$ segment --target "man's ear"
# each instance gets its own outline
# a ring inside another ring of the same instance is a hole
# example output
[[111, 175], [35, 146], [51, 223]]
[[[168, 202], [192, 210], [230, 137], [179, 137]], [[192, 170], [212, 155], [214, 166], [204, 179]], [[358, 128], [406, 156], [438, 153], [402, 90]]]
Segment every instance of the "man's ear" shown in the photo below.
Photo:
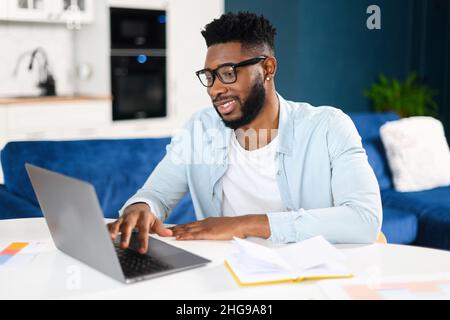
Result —
[[272, 78], [275, 76], [277, 68], [277, 61], [275, 57], [273, 56], [268, 56], [264, 62], [265, 76], [265, 77], [269, 77]]

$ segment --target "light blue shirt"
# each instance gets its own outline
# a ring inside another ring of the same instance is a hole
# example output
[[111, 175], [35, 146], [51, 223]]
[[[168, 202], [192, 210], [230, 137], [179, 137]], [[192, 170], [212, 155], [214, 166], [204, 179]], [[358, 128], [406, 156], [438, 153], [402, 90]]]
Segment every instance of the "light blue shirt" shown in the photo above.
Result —
[[[351, 119], [340, 110], [332, 107], [314, 107], [308, 104], [286, 101], [279, 95], [280, 106], [278, 136], [278, 161], [277, 182], [285, 209], [283, 212], [260, 212], [268, 216], [271, 234], [270, 240], [276, 243], [297, 242], [320, 234], [332, 243], [374, 243], [381, 228], [382, 220], [382, 208], [379, 187], [373, 171], [368, 162], [366, 153], [362, 146], [360, 137]], [[229, 142], [233, 130], [226, 127], [212, 107], [194, 114], [182, 129], [174, 135], [165, 156], [152, 173], [142, 188], [126, 202], [122, 209], [133, 203], [142, 201], [151, 203], [154, 213], [163, 221], [187, 191], [190, 191], [197, 219], [222, 216], [221, 207], [223, 193], [221, 179], [227, 170]]]

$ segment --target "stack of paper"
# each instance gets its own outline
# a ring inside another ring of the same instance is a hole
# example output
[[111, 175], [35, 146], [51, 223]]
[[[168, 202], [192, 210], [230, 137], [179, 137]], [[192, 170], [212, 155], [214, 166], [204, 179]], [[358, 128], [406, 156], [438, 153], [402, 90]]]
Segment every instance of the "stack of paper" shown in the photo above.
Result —
[[239, 251], [226, 259], [225, 263], [237, 282], [241, 285], [252, 285], [293, 281], [299, 281], [307, 279], [317, 279], [334, 278], [351, 277], [352, 275], [343, 263], [344, 256], [320, 235], [313, 238], [277, 249], [270, 248], [245, 240], [234, 237], [234, 243]]
[[38, 254], [50, 252], [56, 250], [52, 242], [47, 240], [43, 241], [23, 242], [0, 243], [0, 268], [5, 267], [19, 267], [28, 265]]

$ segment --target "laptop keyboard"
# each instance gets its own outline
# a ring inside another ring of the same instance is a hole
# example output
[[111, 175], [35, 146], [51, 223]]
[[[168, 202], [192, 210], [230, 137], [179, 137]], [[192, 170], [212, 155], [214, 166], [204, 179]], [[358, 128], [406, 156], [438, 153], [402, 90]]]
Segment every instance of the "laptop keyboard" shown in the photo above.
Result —
[[142, 255], [135, 251], [130, 249], [121, 249], [118, 243], [114, 243], [115, 248], [122, 268], [124, 274], [126, 278], [133, 278], [158, 272], [165, 271], [173, 269], [174, 267], [160, 260], [147, 255]]

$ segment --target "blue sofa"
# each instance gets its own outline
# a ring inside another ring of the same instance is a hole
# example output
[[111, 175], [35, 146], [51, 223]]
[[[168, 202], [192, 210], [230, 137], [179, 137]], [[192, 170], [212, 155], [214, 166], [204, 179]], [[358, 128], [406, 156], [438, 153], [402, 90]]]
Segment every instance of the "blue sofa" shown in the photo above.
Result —
[[383, 223], [382, 230], [390, 243], [406, 244], [450, 250], [450, 186], [419, 192], [399, 192], [395, 191], [390, 170], [387, 161], [383, 145], [379, 135], [379, 128], [388, 121], [399, 120], [398, 114], [390, 113], [355, 113], [349, 114], [356, 126], [362, 138], [363, 144], [368, 156], [368, 160], [374, 171], [380, 186], [383, 209]]
[[[24, 167], [27, 162], [91, 182], [95, 186], [105, 217], [115, 218], [122, 204], [144, 183], [146, 178], [165, 154], [165, 147], [171, 138], [157, 139], [97, 140], [54, 142], [43, 141], [35, 142], [11, 142], [1, 151], [1, 161], [5, 178], [5, 185], [0, 185], [0, 219], [24, 217], [38, 217], [42, 215]], [[397, 115], [390, 113], [381, 114], [373, 113], [356, 113], [350, 115], [359, 131], [371, 165], [379, 182], [383, 204], [383, 223], [382, 230], [390, 243], [410, 244], [450, 250], [450, 187], [439, 188], [422, 192], [402, 193], [394, 191], [391, 175], [386, 159], [383, 146], [379, 136], [379, 128], [384, 122], [398, 119]], [[186, 195], [171, 214], [168, 223], [183, 223], [196, 220], [189, 193]]]
[[[0, 185], [0, 219], [43, 217], [24, 166], [26, 162], [90, 182], [94, 185], [105, 217], [110, 218], [116, 218], [123, 203], [139, 189], [164, 155], [166, 145], [170, 142], [170, 138], [159, 138], [155, 139], [94, 140], [74, 141], [54, 141], [14, 142], [8, 143], [1, 152], [1, 160], [4, 176], [4, 185]], [[189, 193], [187, 193], [174, 210], [166, 223], [184, 223], [196, 220]]]

